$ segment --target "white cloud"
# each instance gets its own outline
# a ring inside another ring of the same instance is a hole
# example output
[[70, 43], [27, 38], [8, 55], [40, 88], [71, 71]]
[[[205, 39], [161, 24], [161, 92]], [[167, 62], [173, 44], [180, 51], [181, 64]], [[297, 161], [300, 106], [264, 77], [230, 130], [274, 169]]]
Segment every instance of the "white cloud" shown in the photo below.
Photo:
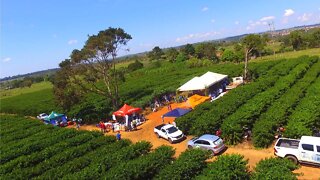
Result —
[[262, 21], [269, 21], [275, 19], [275, 17], [273, 16], [265, 16], [267, 17], [263, 17], [259, 20]]
[[298, 17], [298, 20], [302, 22], [305, 22], [310, 20], [312, 16], [312, 14], [311, 13], [307, 14], [309, 13], [304, 13], [303, 15]]
[[257, 28], [255, 27], [264, 26], [268, 25], [268, 21], [274, 20], [275, 18], [275, 16], [266, 16], [259, 19], [260, 20], [254, 21], [252, 20], [248, 21], [248, 26], [247, 24], [246, 30], [251, 30]]
[[77, 40], [71, 39], [73, 40], [69, 40], [68, 43], [70, 45], [79, 43], [78, 42], [78, 40]]
[[5, 62], [8, 62], [12, 60], [10, 57], [6, 57], [8, 58], [5, 58], [1, 61]]
[[207, 11], [208, 10], [210, 9], [208, 7], [204, 7], [200, 10], [203, 12]]
[[176, 38], [176, 42], [183, 42], [191, 40], [202, 40], [200, 39], [205, 40], [207, 38], [215, 36], [220, 34], [220, 32], [214, 31], [212, 32], [198, 33], [192, 34], [186, 35], [188, 36], [180, 37]]
[[293, 15], [295, 13], [294, 10], [290, 9], [286, 9], [284, 15], [285, 16], [287, 17]]
[[234, 23], [235, 25], [239, 25], [241, 23], [239, 21], [235, 21]]
[[215, 21], [215, 19], [211, 19], [211, 23], [214, 23]]

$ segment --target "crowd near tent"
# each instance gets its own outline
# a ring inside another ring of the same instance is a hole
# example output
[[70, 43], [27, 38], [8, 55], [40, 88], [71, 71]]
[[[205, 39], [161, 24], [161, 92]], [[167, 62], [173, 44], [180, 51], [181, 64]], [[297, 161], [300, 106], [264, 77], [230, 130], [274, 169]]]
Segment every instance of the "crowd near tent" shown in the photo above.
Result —
[[210, 99], [210, 97], [206, 96], [201, 96], [197, 94], [192, 95], [194, 96], [189, 97], [186, 103], [187, 106], [193, 109], [196, 106]]
[[52, 111], [50, 115], [42, 120], [44, 121], [44, 122], [48, 124], [52, 124], [58, 126], [58, 125], [62, 125], [63, 123], [63, 125], [67, 124], [67, 119], [66, 115], [57, 113], [53, 111]]
[[199, 77], [195, 77], [181, 86], [176, 90], [181, 91], [188, 91], [203, 90], [208, 88], [212, 86], [217, 83], [227, 81], [228, 76], [226, 75], [215, 73], [208, 71], [208, 72]]
[[[123, 129], [123, 127], [131, 127], [131, 124], [132, 122], [137, 120], [138, 121], [137, 124], [140, 124], [140, 119], [137, 115], [141, 110], [141, 108], [133, 107], [126, 104], [124, 104], [119, 110], [113, 113], [113, 119], [117, 121], [122, 124], [122, 127], [119, 123], [119, 127], [115, 128], [118, 129]], [[116, 116], [119, 117], [123, 117], [121, 123], [121, 120], [117, 119]]]
[[175, 117], [180, 117], [191, 111], [191, 109], [179, 108], [175, 108], [177, 109], [174, 109], [166, 113], [167, 114], [162, 115], [163, 119], [165, 117], [173, 117], [177, 118]]

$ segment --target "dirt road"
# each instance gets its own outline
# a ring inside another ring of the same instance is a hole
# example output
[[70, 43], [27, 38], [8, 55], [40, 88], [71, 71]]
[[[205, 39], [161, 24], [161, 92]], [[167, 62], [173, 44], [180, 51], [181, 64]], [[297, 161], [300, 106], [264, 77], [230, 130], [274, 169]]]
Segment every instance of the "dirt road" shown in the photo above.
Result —
[[[137, 142], [143, 140], [150, 141], [153, 145], [153, 149], [162, 145], [169, 145], [174, 147], [176, 151], [175, 157], [179, 156], [182, 152], [186, 150], [186, 145], [188, 140], [189, 140], [193, 137], [188, 135], [187, 139], [182, 142], [175, 144], [171, 144], [167, 141], [163, 139], [158, 139], [154, 133], [153, 128], [158, 125], [162, 124], [161, 114], [162, 115], [169, 111], [165, 107], [157, 111], [150, 114], [146, 116], [148, 120], [143, 124], [139, 126], [137, 131], [127, 132], [121, 132], [122, 138], [130, 139], [133, 142]], [[229, 146], [228, 149], [223, 154], [228, 154], [237, 153], [242, 155], [249, 160], [249, 166], [251, 170], [255, 167], [256, 163], [265, 158], [270, 157], [274, 157], [273, 152], [273, 148], [263, 149], [258, 150], [254, 148], [251, 144], [247, 143], [243, 143], [235, 146]], [[294, 172], [297, 173], [302, 174], [298, 179], [320, 179], [320, 168], [303, 166]], [[80, 128], [82, 130], [100, 130], [93, 125], [85, 125]], [[184, 104], [171, 104], [172, 108], [180, 107], [184, 106]], [[165, 118], [165, 123], [173, 122], [174, 118]], [[115, 133], [109, 132], [105, 134], [114, 135]]]

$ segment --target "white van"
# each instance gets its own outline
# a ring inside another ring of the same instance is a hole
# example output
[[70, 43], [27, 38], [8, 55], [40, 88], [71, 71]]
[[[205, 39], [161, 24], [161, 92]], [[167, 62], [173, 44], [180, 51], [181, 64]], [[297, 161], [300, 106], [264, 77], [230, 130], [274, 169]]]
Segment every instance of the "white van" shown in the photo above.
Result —
[[320, 137], [304, 136], [302, 136], [300, 140], [297, 139], [279, 138], [274, 147], [274, 154], [282, 158], [286, 158], [293, 161], [295, 163], [304, 163], [316, 165], [320, 166]]

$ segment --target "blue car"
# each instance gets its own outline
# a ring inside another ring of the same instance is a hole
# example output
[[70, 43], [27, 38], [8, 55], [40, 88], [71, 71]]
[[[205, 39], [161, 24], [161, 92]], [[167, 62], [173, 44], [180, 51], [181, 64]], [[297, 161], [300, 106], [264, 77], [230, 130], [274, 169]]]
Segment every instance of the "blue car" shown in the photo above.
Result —
[[189, 149], [196, 148], [200, 148], [202, 149], [211, 151], [213, 155], [215, 155], [219, 153], [225, 149], [226, 147], [223, 142], [223, 140], [219, 137], [214, 135], [206, 134], [199, 137], [196, 137], [188, 141], [188, 147]]

